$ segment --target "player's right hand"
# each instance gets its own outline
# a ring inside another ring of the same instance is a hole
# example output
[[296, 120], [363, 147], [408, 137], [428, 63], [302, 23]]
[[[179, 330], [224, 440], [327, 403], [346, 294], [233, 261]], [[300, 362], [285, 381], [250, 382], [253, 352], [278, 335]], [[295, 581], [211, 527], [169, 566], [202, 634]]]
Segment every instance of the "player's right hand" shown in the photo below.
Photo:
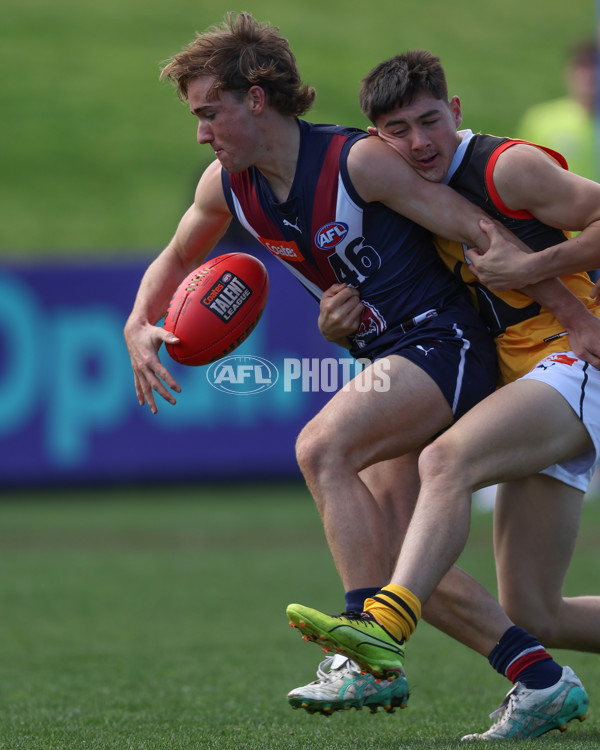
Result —
[[154, 415], [158, 411], [154, 395], [154, 390], [169, 403], [175, 404], [176, 400], [172, 392], [180, 393], [181, 389], [178, 383], [159, 359], [158, 351], [162, 343], [178, 343], [179, 339], [171, 333], [160, 327], [152, 325], [148, 322], [138, 322], [130, 319], [125, 326], [124, 334], [134, 374], [135, 389], [140, 405], [147, 404]]
[[320, 313], [318, 321], [318, 328], [326, 340], [337, 344], [348, 349], [352, 345], [349, 337], [356, 333], [359, 326], [363, 310], [363, 304], [360, 298], [358, 290], [345, 284], [334, 284], [323, 293], [320, 304]]
[[569, 344], [571, 349], [577, 356], [590, 364], [595, 368], [600, 369], [600, 318], [585, 307], [583, 314], [568, 327]]

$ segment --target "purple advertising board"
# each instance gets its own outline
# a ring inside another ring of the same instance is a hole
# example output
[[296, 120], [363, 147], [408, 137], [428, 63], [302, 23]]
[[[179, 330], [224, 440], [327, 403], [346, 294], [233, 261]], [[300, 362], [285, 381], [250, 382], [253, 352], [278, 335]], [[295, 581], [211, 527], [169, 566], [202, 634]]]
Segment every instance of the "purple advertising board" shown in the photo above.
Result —
[[174, 407], [160, 400], [157, 416], [138, 404], [122, 330], [148, 259], [113, 261], [3, 263], [0, 273], [0, 482], [1, 486], [132, 481], [298, 477], [293, 445], [300, 429], [348, 378], [350, 357], [345, 351], [324, 341], [317, 330], [318, 304], [274, 257], [245, 248], [227, 247], [217, 253], [241, 250], [255, 254], [266, 264], [270, 279], [270, 292], [266, 310], [257, 328], [217, 374], [208, 367], [186, 367], [174, 363], [162, 347], [160, 356], [183, 388]]

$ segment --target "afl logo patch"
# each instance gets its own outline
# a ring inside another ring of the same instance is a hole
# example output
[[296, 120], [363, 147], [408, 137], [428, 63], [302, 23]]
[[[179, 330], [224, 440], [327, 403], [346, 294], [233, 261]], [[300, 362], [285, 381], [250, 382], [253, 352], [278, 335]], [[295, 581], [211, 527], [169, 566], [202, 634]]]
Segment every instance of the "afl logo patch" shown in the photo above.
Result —
[[321, 227], [316, 233], [315, 238], [315, 243], [319, 249], [331, 249], [341, 242], [346, 236], [349, 229], [348, 225], [342, 222], [329, 222]]

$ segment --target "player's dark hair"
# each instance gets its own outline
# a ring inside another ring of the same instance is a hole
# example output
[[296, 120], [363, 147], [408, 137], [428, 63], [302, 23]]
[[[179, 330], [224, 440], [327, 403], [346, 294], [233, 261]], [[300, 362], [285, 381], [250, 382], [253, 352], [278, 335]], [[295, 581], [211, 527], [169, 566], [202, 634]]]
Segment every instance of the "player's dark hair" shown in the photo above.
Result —
[[179, 98], [188, 100], [188, 88], [191, 81], [202, 76], [214, 77], [214, 82], [208, 93], [208, 99], [218, 99], [222, 91], [242, 95], [252, 86], [257, 85], [264, 89], [268, 103], [282, 115], [300, 116], [310, 109], [316, 96], [315, 89], [302, 83], [295, 58], [286, 39], [282, 35], [277, 27], [259, 23], [250, 13], [242, 12], [236, 15], [228, 12], [223, 23], [197, 35], [194, 41], [171, 59], [162, 70], [160, 79], [167, 79], [176, 85]]
[[389, 112], [399, 106], [411, 103], [417, 95], [424, 93], [438, 99], [448, 101], [448, 91], [445, 74], [439, 58], [424, 50], [413, 50], [384, 61], [375, 67], [362, 81], [359, 99], [363, 114], [373, 123], [381, 115]]

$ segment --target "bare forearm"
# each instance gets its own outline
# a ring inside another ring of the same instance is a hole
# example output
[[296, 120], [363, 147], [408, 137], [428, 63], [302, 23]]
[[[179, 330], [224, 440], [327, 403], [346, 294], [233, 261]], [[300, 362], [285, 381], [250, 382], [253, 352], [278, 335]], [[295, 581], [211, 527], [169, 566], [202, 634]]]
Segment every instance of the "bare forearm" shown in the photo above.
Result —
[[587, 309], [583, 302], [578, 298], [556, 277], [523, 287], [521, 291], [551, 311], [567, 330], [576, 325], [581, 316], [587, 313]]
[[348, 157], [348, 170], [351, 181], [361, 197], [368, 202], [380, 202], [435, 234], [483, 250], [488, 250], [489, 240], [478, 224], [483, 219], [492, 220], [481, 209], [445, 185], [428, 181], [418, 175], [394, 149], [377, 138], [360, 140], [353, 146]]
[[141, 322], [148, 322], [153, 325], [164, 316], [173, 294], [177, 287], [189, 272], [188, 267], [184, 265], [178, 255], [168, 247], [149, 265], [141, 281], [131, 314], [129, 319]]
[[153, 325], [162, 318], [177, 287], [189, 273], [205, 260], [224, 232], [231, 218], [226, 216], [207, 221], [194, 206], [184, 216], [172, 240], [149, 266], [144, 275], [140, 284], [132, 312], [131, 317]]
[[[477, 206], [444, 185], [427, 183], [424, 179], [417, 183], [421, 190], [413, 192], [408, 200], [410, 207], [409, 212], [405, 209], [403, 213], [435, 234], [484, 252], [488, 250], [490, 243], [489, 237], [481, 228], [480, 221], [485, 220], [492, 223], [492, 218]], [[497, 224], [498, 229], [507, 239], [520, 244], [516, 237]]]
[[581, 308], [586, 306], [558, 279], [553, 278], [551, 279], [546, 279], [535, 284], [530, 284], [521, 289], [522, 292], [550, 310], [554, 315], [563, 325], [567, 325], [573, 315]]
[[569, 240], [550, 247], [531, 255], [524, 259], [521, 275], [533, 283], [547, 279], [584, 271], [600, 268], [600, 228], [594, 226], [587, 229], [579, 235]]

